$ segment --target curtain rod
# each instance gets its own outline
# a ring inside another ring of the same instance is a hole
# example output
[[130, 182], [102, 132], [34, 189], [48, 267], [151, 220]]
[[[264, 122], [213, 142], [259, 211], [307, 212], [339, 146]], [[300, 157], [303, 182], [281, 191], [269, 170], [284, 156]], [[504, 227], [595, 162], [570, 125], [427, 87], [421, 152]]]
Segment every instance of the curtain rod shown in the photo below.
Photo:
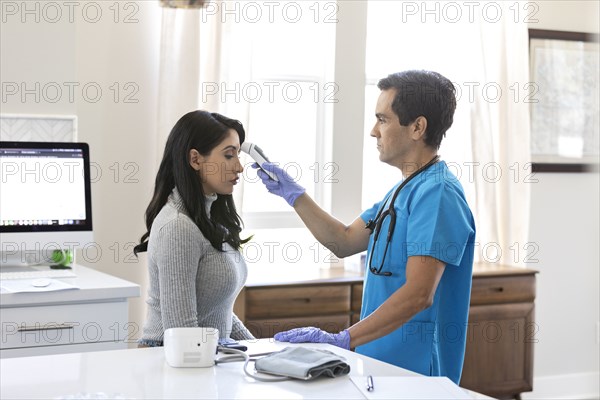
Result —
[[209, 2], [209, 0], [159, 0], [160, 6], [170, 8], [186, 8], [193, 9], [202, 8], [206, 6]]

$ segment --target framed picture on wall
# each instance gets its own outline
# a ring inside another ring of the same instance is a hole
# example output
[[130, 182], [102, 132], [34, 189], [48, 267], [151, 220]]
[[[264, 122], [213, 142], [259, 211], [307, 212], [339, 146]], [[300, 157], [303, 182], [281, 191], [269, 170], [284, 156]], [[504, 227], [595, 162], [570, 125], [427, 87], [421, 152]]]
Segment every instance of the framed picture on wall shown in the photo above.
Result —
[[0, 139], [3, 141], [25, 141], [48, 142], [72, 142], [77, 141], [77, 117], [74, 115], [48, 115], [26, 114], [0, 114]]
[[599, 78], [599, 50], [598, 35], [579, 32], [558, 31], [529, 29], [530, 66], [531, 98], [531, 146], [533, 165], [533, 170], [539, 172], [581, 172], [597, 168], [600, 151], [600, 112], [599, 95], [600, 91]]

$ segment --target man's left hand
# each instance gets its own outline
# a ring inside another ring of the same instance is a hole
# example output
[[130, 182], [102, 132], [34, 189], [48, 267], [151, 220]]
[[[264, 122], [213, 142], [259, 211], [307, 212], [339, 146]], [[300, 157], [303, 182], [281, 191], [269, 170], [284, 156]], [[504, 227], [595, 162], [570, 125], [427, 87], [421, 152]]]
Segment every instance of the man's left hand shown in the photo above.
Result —
[[275, 334], [274, 338], [279, 341], [294, 343], [303, 343], [307, 342], [314, 343], [327, 343], [349, 350], [350, 348], [350, 336], [347, 330], [344, 330], [336, 334], [327, 332], [315, 327], [306, 327], [302, 328], [297, 328]]

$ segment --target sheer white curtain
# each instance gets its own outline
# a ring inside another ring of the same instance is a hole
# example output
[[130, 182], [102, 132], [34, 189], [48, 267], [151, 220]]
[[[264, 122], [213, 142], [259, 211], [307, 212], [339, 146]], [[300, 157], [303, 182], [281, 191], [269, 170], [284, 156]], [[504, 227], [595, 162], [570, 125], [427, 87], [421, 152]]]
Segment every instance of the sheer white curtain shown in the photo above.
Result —
[[184, 114], [198, 107], [198, 100], [200, 72], [200, 9], [186, 9], [162, 8], [162, 17], [159, 80], [158, 116], [158, 164], [162, 156], [166, 139], [176, 121]]
[[218, 97], [202, 96], [203, 82], [218, 82], [221, 62], [221, 25], [218, 17], [205, 9], [186, 9], [162, 8], [158, 114], [159, 144], [159, 156], [161, 156], [166, 139], [176, 121], [187, 112], [201, 108], [213, 112], [218, 112], [220, 108]]
[[[531, 185], [536, 180], [531, 174], [529, 100], [529, 65], [527, 24], [510, 18], [503, 18], [493, 24], [482, 20], [479, 24], [478, 48], [473, 49], [470, 62], [476, 63], [477, 81], [481, 90], [476, 90], [471, 112], [471, 138], [474, 167], [475, 207], [474, 211], [478, 221], [477, 228], [478, 253], [481, 261], [492, 261], [510, 265], [524, 266], [526, 256], [535, 244], [528, 242]], [[513, 15], [508, 8], [512, 4], [502, 4], [504, 16]]]
[[[219, 95], [213, 96], [205, 95], [209, 88], [220, 87], [223, 43], [222, 38], [221, 7], [217, 4], [209, 4], [206, 8], [198, 9], [162, 8], [158, 112], [158, 141], [157, 168], [162, 157], [164, 145], [172, 127], [181, 116], [190, 111], [201, 109], [212, 112], [227, 113]], [[239, 185], [234, 192], [234, 199], [240, 209], [243, 190], [243, 185]]]

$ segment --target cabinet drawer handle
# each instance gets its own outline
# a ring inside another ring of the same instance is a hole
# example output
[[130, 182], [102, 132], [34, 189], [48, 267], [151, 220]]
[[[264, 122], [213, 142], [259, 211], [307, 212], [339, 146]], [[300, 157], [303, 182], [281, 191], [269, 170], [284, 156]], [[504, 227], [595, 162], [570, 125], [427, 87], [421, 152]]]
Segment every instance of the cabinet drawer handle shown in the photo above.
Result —
[[46, 324], [48, 325], [40, 326], [22, 326], [17, 329], [18, 332], [37, 331], [55, 330], [58, 329], [74, 329], [74, 325], [72, 324]]
[[504, 290], [504, 288], [502, 287], [495, 287], [491, 288], [491, 291], [496, 292], [503, 292]]
[[291, 299], [293, 302], [297, 302], [310, 303], [310, 298], [295, 298]]

